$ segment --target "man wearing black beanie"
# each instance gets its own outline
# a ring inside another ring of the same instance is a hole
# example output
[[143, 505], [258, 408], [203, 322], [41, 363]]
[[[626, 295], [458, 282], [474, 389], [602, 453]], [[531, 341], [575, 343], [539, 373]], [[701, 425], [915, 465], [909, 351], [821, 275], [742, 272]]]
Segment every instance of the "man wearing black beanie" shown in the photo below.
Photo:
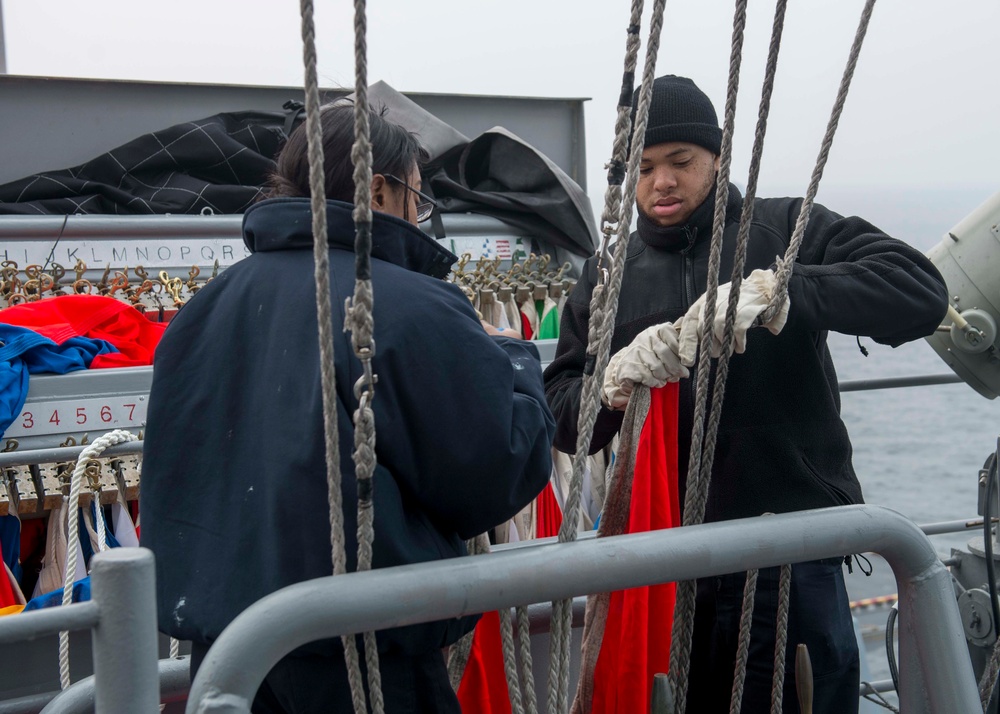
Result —
[[[857, 217], [843, 217], [819, 205], [814, 205], [784, 303], [764, 328], [751, 330], [775, 289], [774, 260], [786, 251], [802, 202], [801, 198], [755, 199], [735, 334], [735, 353], [731, 358], [718, 435], [705, 521], [716, 521], [864, 502], [851, 461], [851, 445], [840, 415], [838, 383], [825, 339], [829, 329], [895, 346], [932, 333], [947, 310], [947, 290], [939, 273], [922, 254]], [[722, 130], [710, 100], [690, 79], [666, 75], [655, 80], [639, 170], [637, 230], [629, 238], [627, 259], [603, 390], [604, 402], [591, 443], [592, 454], [612, 441], [635, 383], [657, 388], [679, 380], [678, 432], [681, 503], [690, 452], [696, 357], [703, 315]], [[858, 712], [859, 656], [843, 578], [842, 557], [793, 565], [786, 672], [794, 670], [795, 644], [808, 644], [814, 672], [814, 713]], [[740, 573], [699, 580], [687, 713], [728, 712], [745, 575]], [[555, 447], [572, 454], [575, 448], [591, 295], [597, 280], [596, 258], [590, 259], [563, 312], [556, 358], [545, 372], [546, 395], [557, 422]], [[759, 572], [742, 712], [769, 712], [779, 569]], [[720, 281], [730, 277], [743, 198], [731, 184], [726, 208]], [[721, 284], [713, 324], [713, 357], [720, 356], [730, 284]], [[785, 677], [784, 712], [798, 712], [793, 675]]]

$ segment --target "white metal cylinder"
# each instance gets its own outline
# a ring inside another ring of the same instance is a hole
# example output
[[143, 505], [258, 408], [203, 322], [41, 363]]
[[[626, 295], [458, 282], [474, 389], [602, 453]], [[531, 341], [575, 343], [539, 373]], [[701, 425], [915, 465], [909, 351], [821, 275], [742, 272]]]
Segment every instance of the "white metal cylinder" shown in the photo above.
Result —
[[938, 331], [926, 339], [939, 355], [964, 381], [984, 396], [993, 400], [1000, 392], [1000, 348], [998, 344], [996, 324], [1000, 324], [1000, 193], [997, 193], [971, 213], [950, 231], [927, 255], [943, 275], [949, 290], [951, 331]]

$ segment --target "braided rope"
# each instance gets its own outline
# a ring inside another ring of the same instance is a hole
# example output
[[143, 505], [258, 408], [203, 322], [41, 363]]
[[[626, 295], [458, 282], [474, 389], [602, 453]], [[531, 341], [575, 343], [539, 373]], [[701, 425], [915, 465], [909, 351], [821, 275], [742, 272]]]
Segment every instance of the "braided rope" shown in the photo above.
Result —
[[998, 638], [992, 650], [991, 656], [980, 680], [979, 687], [980, 696], [983, 708], [985, 712], [992, 697], [1000, 671], [1000, 638]]
[[510, 608], [504, 607], [499, 610], [500, 631], [505, 674], [512, 714], [525, 714], [523, 699], [518, 675], [513, 633], [513, 622]]
[[471, 652], [475, 631], [473, 630], [468, 633], [461, 638], [450, 647], [448, 652], [447, 667], [449, 682], [453, 690], [457, 693], [461, 683]]
[[[324, 421], [324, 433], [333, 572], [336, 576], [346, 572], [346, 557], [334, 369], [334, 349], [330, 292], [323, 148], [320, 109], [312, 0], [300, 0], [305, 77], [304, 81], [312, 224], [314, 243], [314, 273], [321, 372], [321, 385]], [[341, 639], [344, 649], [353, 706], [356, 714], [363, 714], [367, 711], [355, 638], [344, 635]]]
[[104, 552], [108, 550], [107, 535], [107, 527], [100, 501], [100, 487], [99, 483], [93, 492], [95, 514], [94, 515], [98, 546], [98, 552]]
[[520, 606], [516, 608], [518, 639], [520, 655], [520, 666], [521, 680], [523, 684], [522, 693], [524, 708], [527, 714], [538, 714], [533, 668], [533, 661], [530, 644], [530, 621], [527, 607]]
[[[710, 247], [705, 296], [704, 315], [712, 317], [715, 313], [719, 282], [723, 235], [728, 197], [733, 132], [746, 11], [746, 0], [738, 0], [735, 9], [725, 112], [720, 158], [720, 169], [717, 177], [712, 237]], [[707, 479], [701, 479], [701, 465], [705, 431], [706, 409], [710, 387], [709, 379], [713, 320], [706, 316], [702, 324], [697, 372], [692, 434], [683, 513], [683, 526], [702, 523], [708, 491]], [[687, 685], [689, 672], [696, 594], [696, 582], [689, 581], [678, 584], [671, 642], [670, 677], [677, 709], [680, 713], [686, 710]]]
[[632, 0], [626, 39], [626, 50], [621, 91], [618, 102], [611, 160], [606, 165], [608, 172], [608, 184], [605, 194], [605, 203], [602, 213], [602, 244], [598, 252], [599, 264], [607, 253], [609, 238], [616, 233], [621, 210], [622, 192], [621, 186], [624, 180], [624, 167], [628, 152], [632, 118], [632, 97], [634, 86], [634, 75], [641, 42], [639, 33], [644, 5], [643, 0]]
[[169, 640], [169, 658], [177, 658], [180, 653], [180, 640], [172, 637]]
[[758, 569], [751, 569], [747, 574], [744, 590], [735, 670], [731, 697], [730, 714], [740, 714], [748, 659], [755, 592], [759, 573]]
[[[637, 383], [628, 403], [620, 431], [620, 442], [612, 469], [597, 536], [599, 538], [627, 533], [638, 443], [651, 404], [651, 393], [649, 387]], [[604, 637], [605, 629], [612, 593], [608, 592], [590, 595], [587, 600], [582, 639], [582, 652], [579, 677], [571, 714], [587, 714], [592, 710], [595, 684], [594, 675]]]
[[[636, 191], [641, 150], [636, 145], [629, 155], [626, 170], [627, 183], [622, 199], [612, 266], [607, 284], [595, 287], [592, 298], [587, 352], [588, 364], [583, 377], [580, 412], [578, 417], [577, 440], [570, 483], [559, 540], [563, 542], [575, 541], [578, 525], [584, 472], [589, 444], [599, 411], [603, 372], [608, 362], [611, 338], [621, 285]], [[549, 711], [555, 714], [567, 712], [569, 702], [568, 694], [570, 674], [568, 653], [572, 620], [572, 600], [553, 603], [553, 624], [551, 633]], [[666, 0], [654, 0], [633, 137], [643, 137], [645, 133]]]
[[[353, 456], [356, 464], [358, 495], [358, 553], [357, 572], [370, 571], [373, 555], [374, 525], [374, 512], [372, 494], [373, 474], [376, 462], [375, 451], [375, 414], [367, 404], [366, 394], [362, 399], [362, 403], [354, 413], [355, 427], [355, 449]], [[374, 632], [365, 632], [363, 636], [365, 655], [372, 709], [377, 714], [384, 711], [378, 655]]]
[[[522, 691], [517, 669], [517, 654], [515, 649], [512, 617], [510, 609], [504, 608], [498, 611], [505, 675], [511, 707], [514, 714], [525, 714], [524, 703], [530, 700], [531, 705], [530, 712], [536, 714], [537, 708], [534, 702], [533, 691], [530, 698]], [[449, 649], [447, 666], [449, 681], [454, 691], [458, 692], [471, 652], [475, 630], [465, 635]], [[487, 534], [483, 533], [465, 542], [471, 556], [490, 553], [490, 546]], [[524, 612], [524, 624], [518, 624], [526, 636], [528, 632], [527, 613], [526, 608], [518, 608]], [[526, 680], [533, 689], [533, 680], [530, 675], [531, 660], [529, 651], [527, 655], [528, 676]], [[527, 647], [526, 641], [522, 638], [522, 645]]]
[[[376, 464], [375, 443], [375, 419], [371, 407], [376, 379], [371, 362], [375, 354], [373, 314], [373, 292], [370, 267], [372, 218], [371, 205], [372, 155], [370, 140], [369, 109], [367, 94], [367, 43], [366, 0], [354, 0], [355, 65], [354, 141], [351, 154], [355, 187], [353, 218], [355, 222], [355, 291], [345, 307], [345, 331], [350, 331], [353, 349], [363, 366], [364, 375], [354, 389], [361, 402], [354, 413], [356, 474], [358, 499], [357, 527], [358, 551], [358, 572], [370, 570], [374, 537], [373, 477]], [[373, 632], [365, 632], [363, 638], [372, 711], [377, 714], [385, 711], [376, 639]]]
[[820, 183], [851, 83], [876, 0], [867, 0], [863, 10], [831, 115], [805, 197], [801, 207], [789, 246], [783, 259], [779, 260], [776, 271], [776, 285], [771, 301], [761, 317], [762, 324], [769, 322], [777, 312], [787, 295], [788, 286], [793, 266], [803, 239], [805, 230]]
[[716, 376], [702, 450], [702, 459], [698, 482], [704, 485], [703, 496], [699, 497], [700, 513], [704, 513], [703, 497], [706, 503], [714, 458], [719, 424], [729, 370], [730, 358], [735, 344], [735, 322], [747, 251], [768, 118], [784, 21], [787, 0], [777, 0], [762, 90], [745, 198], [743, 203], [734, 251], [734, 262], [731, 274], [731, 286], [724, 327], [722, 352], [716, 366]]
[[[63, 607], [71, 604], [79, 543], [79, 500], [83, 478], [89, 461], [98, 457], [107, 447], [126, 442], [138, 440], [136, 436], [128, 431], [119, 429], [102, 435], [80, 453], [71, 477], [69, 497], [64, 501], [67, 518], [67, 556], [65, 568], [62, 602]], [[70, 687], [69, 653], [69, 631], [60, 631], [59, 636], [59, 665], [61, 690]]]
[[787, 644], [789, 609], [790, 603], [791, 565], [781, 565], [779, 580], [779, 596], [776, 623], [776, 633], [774, 657], [774, 667], [772, 683], [772, 714], [781, 714], [783, 706], [783, 694], [785, 674], [785, 663]]

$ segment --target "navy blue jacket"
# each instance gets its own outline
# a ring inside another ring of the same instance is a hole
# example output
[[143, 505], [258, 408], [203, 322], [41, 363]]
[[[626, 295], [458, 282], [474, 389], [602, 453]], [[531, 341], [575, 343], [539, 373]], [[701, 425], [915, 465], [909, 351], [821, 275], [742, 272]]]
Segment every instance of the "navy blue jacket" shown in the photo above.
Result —
[[[790, 308], [787, 323], [777, 337], [764, 329], [750, 329], [745, 353], [731, 357], [723, 404], [705, 521], [715, 521], [863, 502], [862, 490], [853, 468], [851, 442], [841, 417], [838, 382], [827, 344], [828, 330], [867, 337], [892, 347], [932, 333], [945, 317], [948, 291], [938, 271], [923, 254], [858, 217], [843, 217], [818, 204], [813, 208], [789, 285]], [[714, 191], [685, 226], [656, 230], [643, 225], [630, 238], [610, 353], [623, 349], [646, 327], [680, 318], [706, 289], [714, 202]], [[545, 373], [547, 397], [558, 422], [555, 447], [571, 452], [575, 449], [591, 294], [597, 279], [595, 262], [592, 258], [565, 306], [556, 357]], [[801, 207], [802, 198], [756, 199], [744, 273], [771, 266], [785, 253]], [[692, 431], [695, 373], [680, 382], [679, 425], [679, 469], [682, 492], [685, 486]], [[720, 282], [730, 281], [743, 199], [731, 185], [723, 239]], [[623, 413], [601, 408], [591, 445], [593, 452], [609, 443], [621, 425]]]
[[[157, 351], [145, 441], [142, 481], [142, 542], [155, 552], [160, 629], [176, 637], [209, 644], [237, 614], [258, 599], [286, 585], [332, 573], [309, 200], [273, 199], [252, 206], [244, 216], [244, 237], [253, 254], [225, 271], [195, 295], [171, 323]], [[389, 215], [374, 213], [372, 266], [377, 384], [374, 401], [378, 465], [374, 478], [374, 568], [429, 561], [465, 555], [464, 541], [510, 518], [540, 492], [548, 478], [554, 422], [545, 401], [537, 351], [530, 343], [487, 336], [466, 296], [442, 278], [456, 258], [412, 225]], [[356, 567], [356, 499], [351, 416], [357, 404], [352, 389], [362, 372], [343, 327], [343, 307], [355, 284], [351, 205], [329, 200], [328, 209], [338, 423], [349, 570]], [[473, 627], [475, 617], [390, 630], [380, 635], [380, 649], [413, 655], [449, 644]]]

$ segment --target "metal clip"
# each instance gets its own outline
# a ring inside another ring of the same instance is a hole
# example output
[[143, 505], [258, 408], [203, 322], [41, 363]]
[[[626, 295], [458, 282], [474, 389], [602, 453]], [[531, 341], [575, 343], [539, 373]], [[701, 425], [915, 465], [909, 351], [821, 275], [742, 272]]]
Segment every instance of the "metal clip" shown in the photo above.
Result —
[[76, 281], [82, 280], [88, 268], [86, 264], [82, 259], [78, 259], [73, 269], [76, 275]]
[[357, 381], [354, 386], [354, 394], [357, 399], [361, 400], [366, 396], [369, 402], [373, 398], [374, 392], [374, 386], [377, 382], [377, 376], [373, 371], [372, 360], [375, 353], [375, 344], [373, 339], [369, 346], [361, 347], [355, 350], [355, 354], [362, 363], [363, 370], [363, 374]]

